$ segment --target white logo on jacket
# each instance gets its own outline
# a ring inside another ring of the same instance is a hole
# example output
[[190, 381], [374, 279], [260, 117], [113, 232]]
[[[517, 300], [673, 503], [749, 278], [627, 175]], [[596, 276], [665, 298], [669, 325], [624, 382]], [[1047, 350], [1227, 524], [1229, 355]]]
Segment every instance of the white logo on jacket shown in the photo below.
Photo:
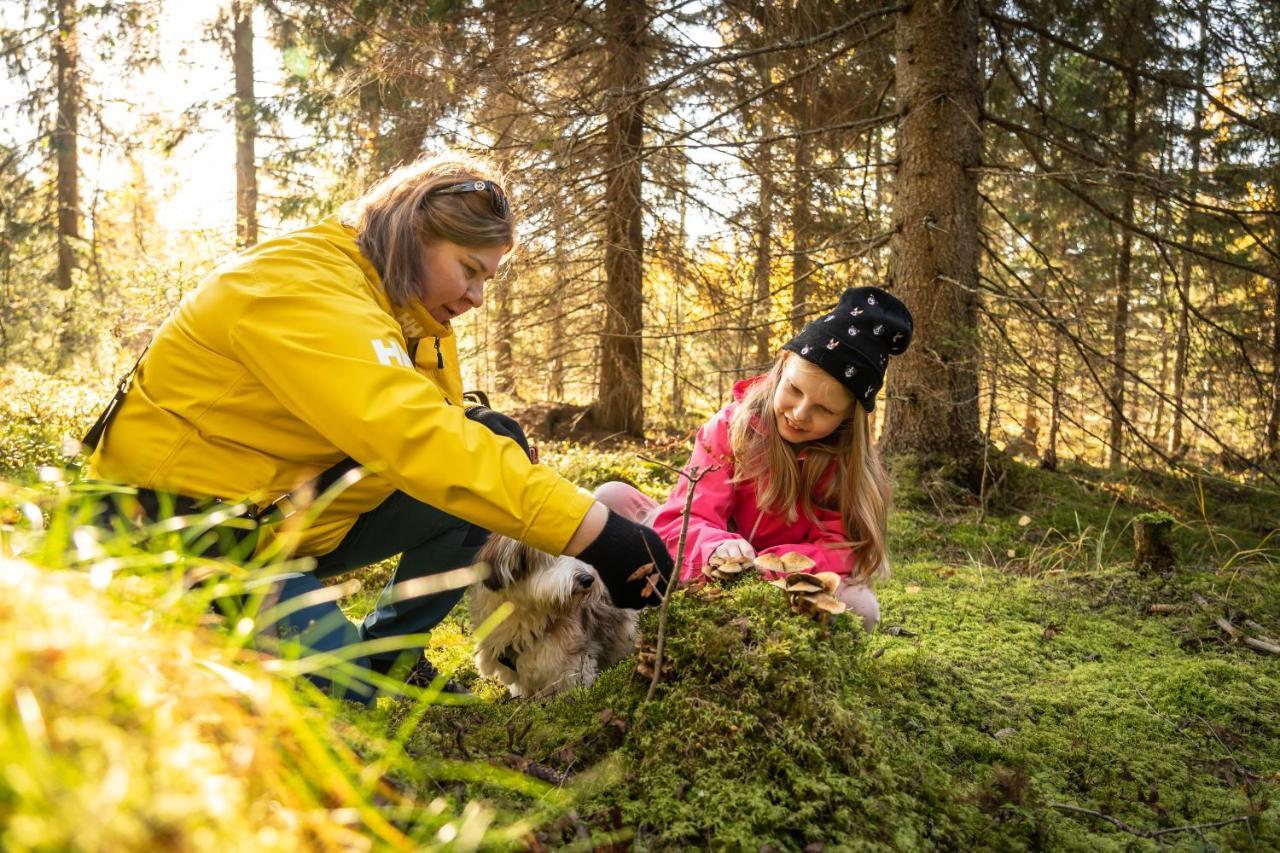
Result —
[[372, 339], [371, 343], [378, 361], [386, 366], [397, 365], [404, 367], [413, 367], [413, 363], [408, 354], [400, 343], [395, 340]]

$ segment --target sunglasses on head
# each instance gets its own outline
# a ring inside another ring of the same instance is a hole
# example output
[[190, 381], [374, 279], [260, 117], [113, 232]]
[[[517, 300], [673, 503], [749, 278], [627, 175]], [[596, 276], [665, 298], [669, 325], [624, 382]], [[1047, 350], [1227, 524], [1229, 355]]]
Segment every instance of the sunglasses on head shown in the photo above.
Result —
[[488, 180], [473, 180], [445, 186], [430, 191], [426, 194], [426, 198], [443, 195], [488, 191], [491, 210], [499, 218], [506, 219], [510, 211], [508, 200], [502, 189], [495, 182]]

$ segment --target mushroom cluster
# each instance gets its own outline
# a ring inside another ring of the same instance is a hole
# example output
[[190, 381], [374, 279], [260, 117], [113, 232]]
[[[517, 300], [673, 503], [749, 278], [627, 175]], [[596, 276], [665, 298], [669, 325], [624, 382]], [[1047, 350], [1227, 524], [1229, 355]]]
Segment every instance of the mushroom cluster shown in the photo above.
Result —
[[[840, 583], [840, 576], [834, 572], [806, 573], [817, 564], [812, 559], [802, 554], [791, 551], [780, 558], [769, 555], [756, 559], [756, 567], [776, 573], [780, 576], [769, 582], [785, 592], [793, 611], [825, 623], [833, 616], [845, 612], [847, 606], [835, 595]], [[761, 564], [762, 559], [767, 561], [766, 565]]]
[[[646, 644], [637, 636], [636, 646], [637, 654], [637, 672], [647, 679], [652, 679], [654, 675], [654, 669], [657, 658], [657, 652], [656, 645], [652, 646]], [[660, 680], [669, 679], [672, 674], [672, 667], [669, 659], [664, 659], [662, 667], [662, 674]]]
[[714, 554], [709, 560], [707, 565], [702, 568], [702, 574], [708, 579], [722, 582], [734, 579], [753, 566], [752, 558], [746, 557], [729, 558]]

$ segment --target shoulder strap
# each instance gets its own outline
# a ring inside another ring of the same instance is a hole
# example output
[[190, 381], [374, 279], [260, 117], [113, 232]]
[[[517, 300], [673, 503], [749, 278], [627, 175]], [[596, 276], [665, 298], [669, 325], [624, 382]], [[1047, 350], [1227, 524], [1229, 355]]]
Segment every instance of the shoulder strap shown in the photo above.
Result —
[[149, 343], [143, 349], [134, 364], [124, 376], [119, 380], [115, 393], [100, 414], [95, 422], [81, 440], [87, 454], [91, 454], [96, 450], [100, 443], [106, 430], [123, 400], [134, 376], [143, 358], [149, 350]]

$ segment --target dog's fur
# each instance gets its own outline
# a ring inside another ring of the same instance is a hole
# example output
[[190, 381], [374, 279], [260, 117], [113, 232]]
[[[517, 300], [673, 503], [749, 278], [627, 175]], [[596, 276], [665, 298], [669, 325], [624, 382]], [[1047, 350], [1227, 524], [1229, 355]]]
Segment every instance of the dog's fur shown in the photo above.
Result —
[[545, 697], [568, 689], [592, 684], [601, 670], [632, 653], [637, 615], [634, 611], [614, 607], [594, 568], [569, 556], [555, 557], [494, 533], [476, 557], [490, 567], [487, 577], [470, 588], [470, 610], [472, 626], [479, 626], [505, 602], [512, 604], [515, 610], [482, 639], [476, 651], [476, 664], [481, 674], [504, 682], [513, 697]]

